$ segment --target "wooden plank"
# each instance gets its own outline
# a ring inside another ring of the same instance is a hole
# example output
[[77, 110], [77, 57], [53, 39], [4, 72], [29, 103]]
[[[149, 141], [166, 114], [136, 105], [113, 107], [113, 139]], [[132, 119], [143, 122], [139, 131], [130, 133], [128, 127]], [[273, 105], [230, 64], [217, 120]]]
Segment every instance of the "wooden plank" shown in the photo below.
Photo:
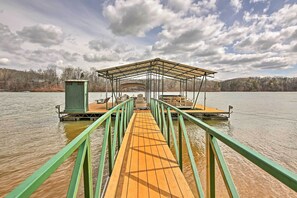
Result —
[[129, 123], [131, 127], [129, 138], [125, 137], [123, 143], [128, 144], [122, 146], [115, 164], [115, 168], [111, 176], [111, 178], [107, 188], [106, 197], [186, 197], [194, 197], [186, 181], [184, 176], [180, 170], [177, 163], [157, 125], [150, 112], [148, 111], [136, 111], [135, 115], [133, 119], [133, 124]]
[[[161, 161], [164, 171], [164, 172], [166, 176], [168, 182], [169, 180], [169, 184], [168, 186], [170, 190], [171, 196], [176, 197], [180, 197], [182, 196], [180, 188], [178, 182], [175, 177], [173, 172], [172, 171], [171, 165], [169, 161], [172, 160], [171, 163], [173, 163], [177, 161], [174, 159], [168, 159], [165, 153], [166, 152], [170, 152], [170, 150], [163, 147], [168, 147], [165, 141], [164, 140], [164, 145], [161, 145], [157, 146], [157, 148]], [[159, 135], [163, 135], [160, 133], [158, 134], [154, 134], [154, 137], [157, 138], [161, 139]], [[178, 164], [176, 163], [175, 164], [178, 168]]]
[[[126, 134], [123, 139], [121, 149], [120, 149], [116, 159], [115, 165], [112, 173], [112, 177], [110, 179], [107, 190], [105, 194], [106, 197], [115, 197], [116, 193], [117, 193], [117, 189], [122, 189], [117, 187], [123, 186], [123, 180], [121, 183], [120, 178], [122, 178], [123, 179], [125, 175], [123, 174], [122, 176], [121, 173], [122, 169], [124, 169], [126, 164], [130, 164], [129, 152], [126, 152], [130, 149], [128, 148], [131, 141], [131, 138], [132, 128], [136, 114], [133, 114], [131, 118], [131, 120], [127, 128], [126, 133]], [[120, 191], [119, 193], [121, 194], [122, 192]], [[126, 162], [125, 160], [126, 158]]]
[[145, 126], [144, 126], [146, 119], [145, 121], [145, 116], [142, 115], [144, 114], [139, 114], [139, 116], [138, 123], [134, 126], [138, 128], [135, 130], [135, 134], [139, 135], [138, 136], [139, 141], [138, 151], [138, 175], [139, 179], [138, 190], [138, 197], [142, 197], [144, 198], [149, 197], [148, 181], [147, 172], [145, 147], [146, 145], [144, 138], [144, 134], [148, 133], [147, 132], [147, 130]]
[[[143, 134], [145, 138], [144, 139], [145, 145], [146, 159], [147, 168], [148, 182], [149, 193], [150, 197], [160, 197], [160, 191], [156, 173], [154, 161], [152, 154], [151, 145], [152, 145], [150, 140], [149, 138], [149, 134], [153, 132], [154, 129], [152, 129], [151, 124], [152, 123], [146, 122], [144, 125], [145, 128], [147, 128], [147, 133]], [[153, 143], [154, 145], [154, 142]]]
[[[139, 139], [135, 131], [136, 130], [135, 125], [132, 132], [133, 140], [131, 150], [131, 158], [130, 169], [128, 173], [129, 174], [129, 178], [127, 192], [127, 197], [137, 197], [138, 193], [138, 186], [139, 182], [138, 171], [138, 158], [139, 152], [137, 151]], [[136, 114], [136, 119], [137, 121], [138, 114]], [[136, 125], [138, 124], [136, 123], [135, 123]], [[126, 173], [127, 175], [127, 172]]]
[[[171, 196], [171, 194], [168, 185], [169, 187], [169, 184], [166, 177], [161, 161], [158, 151], [157, 145], [162, 144], [159, 139], [155, 139], [154, 134], [155, 133], [159, 133], [155, 130], [148, 134], [148, 135], [151, 147], [151, 154], [153, 158], [153, 161], [155, 165], [155, 169], [159, 188], [160, 197], [167, 197]], [[152, 121], [150, 120], [149, 119], [152, 128], [155, 129], [155, 126], [154, 126]]]

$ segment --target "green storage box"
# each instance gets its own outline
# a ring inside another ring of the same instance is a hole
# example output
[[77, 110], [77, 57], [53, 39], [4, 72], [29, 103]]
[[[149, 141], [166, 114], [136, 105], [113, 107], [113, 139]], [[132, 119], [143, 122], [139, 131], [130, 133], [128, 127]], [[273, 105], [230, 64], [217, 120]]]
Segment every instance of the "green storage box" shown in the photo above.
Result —
[[88, 81], [86, 80], [69, 80], [65, 81], [65, 112], [68, 113], [86, 113], [88, 110]]

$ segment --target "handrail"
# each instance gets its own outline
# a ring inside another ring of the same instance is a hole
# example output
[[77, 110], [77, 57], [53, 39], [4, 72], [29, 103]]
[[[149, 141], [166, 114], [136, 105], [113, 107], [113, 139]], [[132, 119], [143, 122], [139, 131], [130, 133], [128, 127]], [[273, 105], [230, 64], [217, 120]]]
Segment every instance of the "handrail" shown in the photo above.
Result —
[[[167, 141], [170, 142], [170, 130], [173, 137], [177, 160], [181, 169], [182, 169], [182, 134], [185, 140], [194, 176], [197, 189], [200, 197], [204, 197], [204, 195], [197, 170], [188, 136], [184, 122], [184, 118], [188, 120], [202, 128], [206, 133], [206, 145], [207, 167], [207, 197], [215, 197], [215, 159], [217, 162], [221, 173], [229, 194], [232, 197], [239, 197], [238, 193], [217, 141], [217, 139], [225, 144], [262, 169], [293, 190], [297, 193], [297, 174], [283, 167], [271, 160], [239, 142], [228, 135], [223, 133], [211, 126], [193, 116], [188, 114], [173, 106], [160, 100], [155, 99], [151, 99], [150, 107], [153, 115]], [[171, 112], [177, 113], [178, 115], [179, 140], [177, 145], [171, 114]], [[167, 122], [160, 123], [163, 114], [165, 113], [164, 106], [166, 106]]]
[[[85, 197], [92, 197], [94, 196], [93, 192], [92, 169], [90, 147], [90, 134], [104, 122], [105, 122], [105, 130], [102, 147], [98, 170], [98, 177], [95, 190], [95, 196], [96, 198], [101, 196], [102, 182], [107, 149], [108, 146], [109, 172], [109, 176], [111, 174], [115, 160], [115, 152], [117, 142], [119, 150], [127, 125], [133, 113], [134, 101], [132, 98], [125, 101], [114, 107], [99, 118], [62, 149], [41, 167], [30, 176], [5, 197], [11, 198], [22, 197], [29, 197], [54, 171], [72, 154], [77, 150], [78, 150], [74, 167], [72, 173], [72, 175], [68, 190], [67, 197], [76, 197], [82, 172], [84, 177], [84, 189]], [[115, 113], [116, 115], [114, 133], [111, 130], [111, 116]]]

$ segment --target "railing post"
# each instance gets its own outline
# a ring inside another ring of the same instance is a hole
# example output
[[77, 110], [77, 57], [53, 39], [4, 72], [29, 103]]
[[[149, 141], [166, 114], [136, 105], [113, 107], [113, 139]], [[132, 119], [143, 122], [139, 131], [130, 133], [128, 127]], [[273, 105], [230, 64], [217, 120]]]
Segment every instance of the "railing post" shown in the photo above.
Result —
[[98, 171], [97, 181], [95, 191], [95, 196], [96, 198], [101, 196], [101, 192], [103, 177], [104, 168], [106, 153], [106, 148], [107, 148], [109, 143], [108, 142], [109, 136], [111, 135], [109, 132], [111, 121], [111, 116], [110, 116], [106, 119], [105, 124], [105, 130], [104, 135], [101, 152], [99, 164]]
[[167, 143], [170, 148], [170, 125], [169, 127], [170, 123], [170, 119], [169, 121], [170, 117], [169, 116], [170, 110], [169, 106], [167, 109]]
[[158, 125], [159, 125], [158, 120], [158, 104], [156, 100], [155, 103], [155, 119]]
[[127, 123], [127, 102], [124, 106], [124, 127], [123, 128], [125, 134]]
[[124, 106], [122, 106], [121, 111], [120, 126], [120, 145], [122, 142], [123, 135], [124, 121]]
[[[116, 112], [116, 117], [114, 127], [114, 134], [112, 146], [112, 155], [115, 156], [115, 151], [117, 147], [119, 151], [120, 145], [120, 137], [119, 133], [120, 135], [119, 130], [119, 117], [120, 113], [119, 111], [121, 110], [117, 109]], [[118, 141], [118, 148], [117, 145], [115, 144], [117, 144]], [[113, 163], [114, 165], [114, 161], [113, 159]]]
[[179, 151], [177, 143], [177, 140], [174, 127], [173, 124], [172, 118], [171, 116], [170, 107], [167, 107], [167, 111], [169, 123], [168, 128], [170, 128], [170, 132], [172, 133], [173, 142], [175, 150], [177, 160], [179, 160]]
[[207, 197], [214, 198], [215, 196], [215, 158], [214, 153], [211, 146], [211, 138], [212, 138], [210, 134], [206, 131], [206, 150], [207, 164], [206, 162], [207, 176], [206, 180], [207, 182]]
[[165, 115], [164, 106], [165, 105], [161, 104], [161, 113], [162, 127], [162, 132], [165, 138], [167, 139], [168, 137], [169, 136], [165, 133], [167, 133], [167, 129]]
[[109, 127], [108, 132], [109, 133], [108, 138], [108, 152], [109, 158], [108, 156], [109, 160], [109, 176], [111, 175], [113, 167], [113, 160], [114, 156], [113, 158], [112, 145], [112, 139], [111, 124], [111, 116], [108, 118], [110, 123], [109, 126], [105, 126], [108, 127]]
[[157, 102], [157, 106], [158, 118], [158, 124], [160, 129], [162, 129], [162, 125], [161, 112], [160, 106], [159, 102]]
[[93, 178], [92, 171], [91, 154], [91, 149], [90, 138], [89, 135], [86, 141], [87, 145], [87, 149], [83, 167], [84, 185], [84, 192], [85, 198], [92, 198], [93, 196]]
[[183, 119], [182, 115], [178, 114], [178, 119], [179, 117], [178, 122], [178, 130], [179, 146], [179, 154], [178, 159], [180, 160], [178, 160], [181, 171], [182, 171], [183, 168], [182, 163], [182, 130], [180, 120], [180, 118]]

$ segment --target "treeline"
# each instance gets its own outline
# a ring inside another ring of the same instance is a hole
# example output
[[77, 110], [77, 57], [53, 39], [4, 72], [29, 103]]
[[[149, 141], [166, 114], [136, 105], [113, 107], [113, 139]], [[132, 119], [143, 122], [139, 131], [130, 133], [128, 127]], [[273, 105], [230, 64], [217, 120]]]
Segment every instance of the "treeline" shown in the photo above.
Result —
[[[59, 73], [55, 65], [51, 65], [42, 71], [41, 69], [37, 70], [21, 71], [3, 68], [0, 68], [0, 91], [54, 91], [52, 92], [60, 91], [64, 91], [64, 81], [71, 79], [83, 79], [89, 81], [89, 91], [96, 92], [105, 91], [105, 79], [98, 77], [98, 75], [95, 68], [91, 68], [88, 72], [79, 68], [66, 67]], [[201, 86], [201, 91], [224, 91], [244, 91], [248, 92], [250, 91], [254, 92], [261, 91], [297, 91], [297, 77], [292, 78], [282, 77], [251, 77], [247, 78], [239, 78], [222, 81], [218, 81], [208, 80], [206, 86]], [[169, 79], [164, 79], [164, 91], [179, 91], [181, 82]], [[189, 80], [186, 88], [190, 91], [199, 89], [201, 81], [197, 80], [194, 87], [193, 81]], [[130, 80], [127, 82], [141, 82], [145, 83], [145, 80], [137, 79], [139, 80]], [[111, 85], [108, 81], [108, 90], [111, 91]], [[130, 91], [135, 91], [135, 89], [131, 89]]]
[[0, 91], [16, 91], [14, 92], [23, 91], [44, 91], [48, 92], [53, 91], [53, 92], [60, 91], [64, 91], [64, 81], [71, 79], [82, 79], [89, 80], [89, 91], [101, 91], [105, 90], [105, 84], [104, 79], [98, 77], [97, 73], [95, 68], [92, 68], [88, 71], [83, 71], [82, 69], [78, 68], [67, 67], [62, 70], [62, 73], [58, 74], [57, 67], [53, 65], [54, 66], [49, 66], [44, 70], [37, 70], [21, 71], [3, 68], [0, 68]]
[[297, 79], [296, 77], [292, 78], [282, 77], [262, 77], [264, 78], [256, 77], [251, 77], [249, 78], [239, 78], [223, 81], [220, 83], [221, 89], [221, 91], [255, 91], [255, 92], [260, 91], [297, 91]]

